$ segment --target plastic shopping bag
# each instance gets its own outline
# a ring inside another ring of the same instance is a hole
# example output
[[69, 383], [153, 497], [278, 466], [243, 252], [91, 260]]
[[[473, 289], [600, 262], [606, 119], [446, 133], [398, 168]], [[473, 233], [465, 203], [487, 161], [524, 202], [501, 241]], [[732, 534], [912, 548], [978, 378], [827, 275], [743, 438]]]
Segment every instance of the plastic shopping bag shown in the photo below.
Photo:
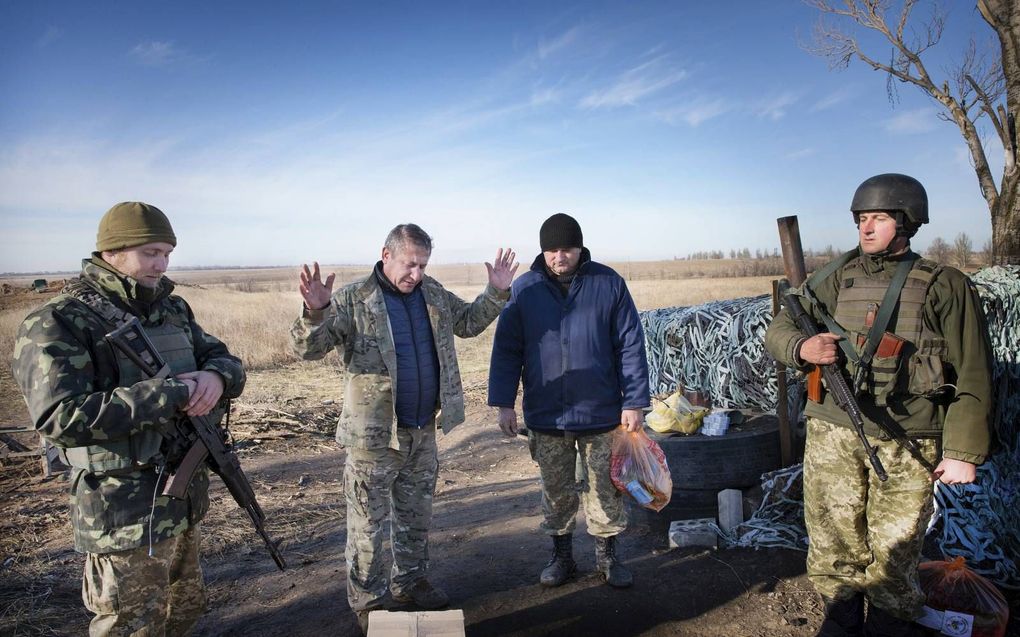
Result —
[[1004, 597], [990, 581], [969, 569], [963, 557], [957, 557], [951, 561], [932, 561], [919, 564], [918, 571], [921, 587], [927, 597], [925, 615], [917, 622], [950, 635], [970, 635], [974, 637], [1004, 637], [1008, 621], [1009, 607]]
[[677, 432], [687, 434], [693, 434], [698, 430], [708, 409], [692, 405], [689, 400], [678, 390], [664, 400], [657, 401], [652, 411], [646, 418], [646, 423], [650, 428], [659, 433], [666, 433]]
[[620, 491], [631, 495], [637, 503], [646, 508], [659, 511], [667, 505], [672, 494], [672, 481], [664, 453], [657, 443], [649, 438], [642, 429], [636, 432], [629, 432], [621, 425], [613, 433], [613, 442], [611, 454], [611, 478], [613, 483]]

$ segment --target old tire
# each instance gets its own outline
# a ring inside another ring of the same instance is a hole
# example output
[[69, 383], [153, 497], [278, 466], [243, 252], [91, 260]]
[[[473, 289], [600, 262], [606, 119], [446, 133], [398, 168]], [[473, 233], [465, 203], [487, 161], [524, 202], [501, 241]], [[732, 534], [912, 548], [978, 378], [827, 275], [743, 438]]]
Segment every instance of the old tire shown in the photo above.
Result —
[[757, 416], [738, 426], [731, 427], [724, 436], [684, 435], [663, 435], [646, 428], [646, 433], [660, 445], [666, 457], [675, 490], [687, 492], [698, 490], [709, 490], [713, 493], [723, 489], [734, 488], [740, 489], [759, 485], [761, 474], [781, 467], [780, 441], [778, 430], [778, 422], [774, 416]]

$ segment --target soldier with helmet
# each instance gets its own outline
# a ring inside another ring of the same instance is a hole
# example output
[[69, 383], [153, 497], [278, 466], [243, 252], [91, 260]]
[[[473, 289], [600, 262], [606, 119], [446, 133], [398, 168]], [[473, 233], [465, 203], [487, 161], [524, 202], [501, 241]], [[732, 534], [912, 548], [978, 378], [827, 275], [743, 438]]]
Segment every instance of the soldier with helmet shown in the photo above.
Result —
[[[81, 275], [23, 321], [15, 343], [13, 374], [23, 394], [36, 430], [58, 449], [70, 468], [70, 509], [75, 549], [86, 554], [82, 595], [86, 608], [95, 615], [90, 623], [90, 635], [188, 635], [206, 607], [199, 558], [200, 522], [209, 508], [207, 469], [197, 471], [182, 499], [162, 495], [164, 485], [181, 452], [176, 424], [189, 416], [222, 415], [219, 399], [239, 396], [246, 382], [241, 360], [199, 326], [187, 302], [172, 293], [175, 285], [164, 274], [177, 239], [166, 215], [156, 207], [141, 202], [124, 202], [113, 207], [100, 220], [95, 253], [83, 261]], [[168, 372], [152, 379], [106, 341], [105, 335], [135, 316], [169, 368]]]
[[[804, 459], [805, 516], [810, 543], [807, 561], [808, 575], [824, 599], [826, 616], [818, 635], [911, 635], [924, 600], [916, 575], [923, 539], [933, 508], [933, 479], [948, 484], [971, 483], [990, 449], [991, 351], [984, 315], [974, 285], [958, 270], [929, 261], [911, 250], [910, 239], [928, 219], [928, 196], [919, 181], [902, 174], [881, 174], [864, 181], [854, 194], [851, 210], [858, 229], [859, 246], [813, 273], [801, 290], [806, 311], [828, 330], [805, 339], [785, 310], [777, 314], [766, 335], [766, 347], [780, 362], [808, 372], [814, 365], [840, 365], [865, 416], [865, 430], [889, 476], [885, 483], [876, 476], [848, 417], [823, 390], [818, 401], [806, 404], [807, 438]], [[900, 443], [911, 438], [935, 470], [931, 472]]]

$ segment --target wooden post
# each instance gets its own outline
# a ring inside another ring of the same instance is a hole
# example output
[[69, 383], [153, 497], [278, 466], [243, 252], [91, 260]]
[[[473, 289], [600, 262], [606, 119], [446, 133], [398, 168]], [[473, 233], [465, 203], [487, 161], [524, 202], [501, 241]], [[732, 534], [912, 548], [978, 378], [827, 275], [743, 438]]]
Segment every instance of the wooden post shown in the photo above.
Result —
[[[786, 277], [792, 287], [800, 286], [806, 280], [806, 270], [797, 216], [793, 215], [777, 219]], [[781, 450], [783, 466], [787, 466], [793, 462], [792, 445], [792, 429], [789, 420], [789, 409], [786, 382], [787, 378], [786, 367], [777, 361], [778, 400], [783, 409], [776, 407], [780, 426]], [[773, 282], [773, 303], [774, 313], [779, 311], [778, 282]]]
[[806, 277], [806, 272], [802, 247], [800, 237], [798, 220], [795, 215], [777, 219], [779, 229], [785, 272], [790, 285], [794, 287], [801, 285]]
[[[777, 387], [777, 417], [779, 425], [779, 433], [781, 449], [781, 462], [783, 467], [790, 466], [793, 462], [792, 428], [789, 419], [789, 410], [787, 386], [787, 374], [785, 365], [778, 361], [776, 363]], [[778, 281], [773, 280], [772, 284], [773, 317], [779, 312], [780, 306], [778, 288]]]

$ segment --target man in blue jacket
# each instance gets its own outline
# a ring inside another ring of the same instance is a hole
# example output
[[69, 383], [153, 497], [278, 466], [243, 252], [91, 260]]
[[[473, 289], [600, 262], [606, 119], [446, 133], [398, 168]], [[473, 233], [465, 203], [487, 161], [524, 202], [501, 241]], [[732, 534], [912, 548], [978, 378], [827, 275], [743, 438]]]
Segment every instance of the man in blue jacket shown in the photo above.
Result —
[[[514, 406], [519, 383], [523, 377], [523, 409], [532, 457], [538, 463], [542, 480], [543, 531], [554, 539], [553, 557], [540, 576], [541, 585], [560, 586], [577, 570], [572, 554], [572, 537], [579, 500], [583, 500], [589, 533], [595, 537], [597, 570], [611, 587], [631, 586], [633, 576], [616, 558], [616, 536], [626, 528], [626, 514], [620, 492], [615, 489], [610, 478], [611, 431], [621, 425], [634, 432], [643, 426], [643, 409], [650, 404], [647, 364], [643, 333], [635, 305], [624, 281], [613, 269], [592, 261], [577, 221], [564, 213], [547, 218], [540, 230], [541, 251], [529, 270], [513, 283], [510, 300], [499, 317], [490, 365], [488, 404], [499, 408], [499, 426], [507, 437], [517, 435], [518, 427]], [[574, 474], [578, 453], [585, 476], [580, 489]]]

